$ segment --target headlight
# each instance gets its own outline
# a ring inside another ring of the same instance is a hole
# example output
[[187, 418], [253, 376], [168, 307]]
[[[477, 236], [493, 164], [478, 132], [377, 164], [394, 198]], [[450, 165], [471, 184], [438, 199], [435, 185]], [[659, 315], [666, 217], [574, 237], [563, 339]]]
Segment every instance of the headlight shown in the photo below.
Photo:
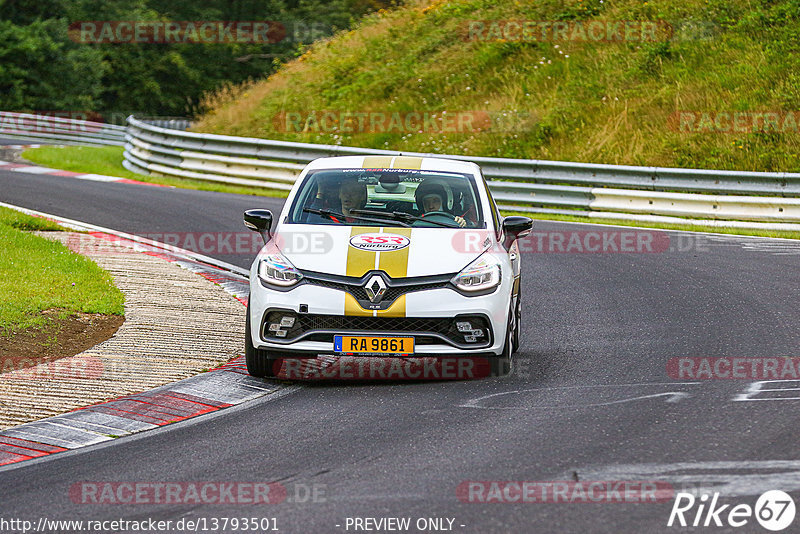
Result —
[[466, 267], [457, 275], [452, 279], [452, 283], [462, 290], [470, 292], [481, 291], [491, 289], [499, 285], [501, 281], [501, 267], [499, 263], [488, 255], [482, 255]]
[[286, 287], [294, 285], [302, 278], [302, 274], [280, 253], [272, 253], [262, 257], [259, 263], [258, 273], [261, 280], [266, 283]]

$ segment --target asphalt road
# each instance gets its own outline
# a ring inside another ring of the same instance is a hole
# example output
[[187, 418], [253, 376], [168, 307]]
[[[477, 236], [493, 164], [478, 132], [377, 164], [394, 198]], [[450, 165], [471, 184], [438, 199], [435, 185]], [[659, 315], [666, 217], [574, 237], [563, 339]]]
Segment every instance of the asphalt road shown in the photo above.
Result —
[[[279, 532], [375, 532], [354, 528], [353, 518], [408, 517], [412, 533], [419, 518], [450, 518], [454, 532], [632, 532], [697, 531], [766, 532], [752, 517], [743, 528], [667, 528], [674, 498], [655, 503], [566, 502], [506, 503], [461, 502], [456, 489], [468, 481], [660, 481], [677, 491], [720, 492], [720, 503], [753, 505], [766, 490], [783, 490], [800, 498], [800, 411], [800, 382], [757, 383], [752, 380], [673, 380], [666, 371], [670, 358], [800, 356], [800, 246], [740, 238], [708, 238], [656, 232], [658, 243], [668, 238], [669, 250], [650, 253], [563, 253], [546, 251], [557, 233], [568, 240], [588, 227], [572, 224], [536, 222], [545, 250], [523, 256], [524, 335], [511, 375], [474, 381], [304, 385], [279, 398], [266, 397], [239, 407], [98, 446], [0, 470], [0, 518], [96, 520], [190, 519], [232, 517], [275, 518]], [[279, 208], [281, 200], [0, 172], [0, 201], [134, 233], [241, 232], [241, 211], [251, 207]], [[292, 502], [265, 505], [141, 504], [75, 504], [69, 489], [81, 481], [108, 482], [277, 482], [286, 487]], [[247, 267], [253, 255], [217, 253], [218, 258]], [[294, 495], [316, 486], [318, 497], [307, 501]], [[621, 229], [605, 227], [606, 238]], [[697, 505], [685, 517], [693, 522]], [[788, 531], [798, 531], [799, 518]]]

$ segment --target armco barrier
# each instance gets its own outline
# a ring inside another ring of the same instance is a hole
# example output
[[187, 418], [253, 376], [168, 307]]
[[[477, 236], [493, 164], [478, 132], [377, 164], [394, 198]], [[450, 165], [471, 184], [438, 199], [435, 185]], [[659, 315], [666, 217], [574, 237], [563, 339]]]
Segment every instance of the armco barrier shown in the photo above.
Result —
[[[481, 166], [495, 198], [503, 208], [523, 211], [585, 215], [596, 214], [608, 217], [616, 214], [643, 219], [654, 216], [699, 218], [726, 221], [754, 221], [774, 223], [800, 223], [800, 174], [743, 172], [643, 167], [413, 153], [403, 152], [402, 155], [444, 157], [475, 162]], [[330, 145], [322, 145], [179, 131], [163, 128], [129, 117], [125, 148], [125, 165], [129, 170], [146, 174], [158, 174], [288, 190], [304, 165], [318, 157], [363, 154], [397, 156], [401, 152]]]
[[734, 226], [800, 230], [800, 173], [764, 173], [628, 166], [401, 152], [332, 145], [323, 145], [200, 133], [183, 131], [190, 123], [185, 119], [152, 118], [140, 119], [129, 116], [127, 128], [101, 123], [19, 113], [0, 112], [0, 136], [53, 141], [64, 144], [124, 145], [124, 166], [136, 173], [179, 177], [282, 190], [289, 190], [305, 164], [319, 157], [362, 154], [394, 156], [399, 155], [442, 157], [475, 162], [480, 165], [501, 208], [526, 212], [574, 214], [600, 218], [621, 218], [664, 222], [696, 219]]
[[[8, 138], [39, 142], [48, 141], [63, 144], [106, 146], [121, 146], [125, 144], [125, 138], [126, 126], [93, 121], [62, 117], [55, 115], [40, 115], [12, 112], [0, 112], [0, 136]], [[157, 117], [152, 119], [143, 119], [146, 123], [174, 130], [185, 130], [192, 124], [188, 119], [180, 118]], [[63, 112], [64, 114], [77, 116], [82, 114], [78, 113]]]
[[124, 144], [126, 127], [122, 126], [90, 121], [64, 118], [63, 117], [10, 112], [0, 112], [0, 136], [10, 138], [40, 142], [45, 141], [54, 141], [60, 144], [68, 144], [106, 146], [119, 146]]

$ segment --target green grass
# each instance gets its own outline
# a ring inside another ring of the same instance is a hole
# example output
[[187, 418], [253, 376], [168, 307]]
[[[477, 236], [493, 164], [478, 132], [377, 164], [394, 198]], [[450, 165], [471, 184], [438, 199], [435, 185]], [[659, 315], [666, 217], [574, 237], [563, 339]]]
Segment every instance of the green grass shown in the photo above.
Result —
[[114, 285], [110, 275], [89, 259], [72, 252], [64, 245], [27, 233], [21, 230], [58, 230], [58, 226], [48, 221], [28, 216], [7, 208], [0, 208], [0, 240], [3, 244], [3, 252], [0, 256], [0, 334], [5, 335], [45, 324], [48, 320], [40, 312], [51, 309], [58, 309], [62, 317], [75, 312], [124, 315], [124, 296]]
[[[681, 132], [675, 125], [676, 112], [800, 111], [800, 5], [794, 0], [554, 0], [523, 2], [516, 0], [410, 0], [397, 9], [368, 16], [352, 30], [314, 44], [303, 56], [286, 64], [269, 78], [222, 91], [205, 99], [212, 110], [197, 123], [194, 131], [396, 150], [600, 163], [758, 171], [800, 171], [800, 134], [796, 128], [783, 132], [766, 129], [742, 133]], [[297, 133], [287, 132], [277, 119], [281, 113], [331, 110], [399, 112], [416, 111], [484, 111], [496, 114], [494, 128], [474, 133], [353, 133], [313, 129]], [[660, 42], [604, 42], [468, 41], [467, 22], [496, 20], [559, 21], [664, 21], [675, 25], [674, 35]]]
[[141, 175], [130, 171], [122, 165], [123, 155], [123, 147], [84, 147], [74, 146], [60, 147], [44, 146], [27, 150], [21, 155], [26, 159], [36, 164], [52, 168], [76, 172], [113, 176], [145, 182], [165, 185], [188, 189], [259, 196], [286, 197], [288, 192], [241, 186], [198, 180]]
[[519, 215], [538, 220], [571, 222], [588, 223], [599, 225], [611, 225], [686, 231], [718, 233], [723, 234], [743, 235], [792, 239], [800, 239], [800, 232], [794, 231], [779, 231], [710, 226], [701, 224], [652, 223], [618, 219], [604, 219], [556, 214], [546, 214], [501, 210], [504, 215]]
[[34, 217], [12, 209], [0, 207], [0, 225], [11, 227], [23, 231], [70, 231], [54, 222], [40, 217]]

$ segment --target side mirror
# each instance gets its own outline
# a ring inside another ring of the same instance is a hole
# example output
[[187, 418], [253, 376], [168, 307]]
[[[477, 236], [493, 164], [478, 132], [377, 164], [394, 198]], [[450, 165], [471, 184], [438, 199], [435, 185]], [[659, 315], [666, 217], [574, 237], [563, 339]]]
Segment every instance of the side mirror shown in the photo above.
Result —
[[271, 211], [262, 209], [252, 209], [244, 212], [244, 224], [248, 229], [259, 232], [265, 244], [271, 239], [270, 229], [271, 229], [273, 218]]
[[510, 216], [503, 219], [502, 228], [504, 238], [503, 242], [503, 246], [508, 250], [514, 242], [516, 240], [530, 234], [533, 224], [533, 220], [527, 217], [521, 216]]

